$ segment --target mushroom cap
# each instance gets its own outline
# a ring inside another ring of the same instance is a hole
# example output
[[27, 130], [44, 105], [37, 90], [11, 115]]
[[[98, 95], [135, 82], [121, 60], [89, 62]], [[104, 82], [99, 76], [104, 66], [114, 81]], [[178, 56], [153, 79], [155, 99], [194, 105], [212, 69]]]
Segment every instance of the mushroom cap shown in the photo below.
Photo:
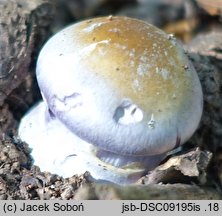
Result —
[[197, 75], [180, 44], [173, 38], [154, 26], [139, 20], [125, 17], [101, 17], [80, 22], [66, 28], [54, 35], [45, 45], [40, 53], [37, 64], [37, 78], [43, 97], [52, 113], [75, 134], [90, 143], [104, 150], [124, 155], [148, 155], [161, 154], [172, 149], [176, 146], [185, 142], [194, 132], [198, 126], [202, 114], [203, 102], [202, 89]]

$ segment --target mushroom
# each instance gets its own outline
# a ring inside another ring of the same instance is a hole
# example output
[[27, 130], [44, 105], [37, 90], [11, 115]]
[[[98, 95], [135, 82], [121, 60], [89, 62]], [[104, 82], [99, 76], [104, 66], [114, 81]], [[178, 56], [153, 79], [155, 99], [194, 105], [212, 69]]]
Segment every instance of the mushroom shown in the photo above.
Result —
[[37, 165], [44, 170], [50, 171], [67, 177], [89, 171], [94, 178], [109, 181], [120, 184], [127, 184], [135, 182], [146, 172], [158, 165], [168, 152], [187, 141], [197, 128], [202, 114], [203, 104], [203, 97], [200, 82], [194, 68], [188, 59], [182, 47], [173, 36], [165, 33], [161, 30], [145, 22], [136, 19], [125, 17], [100, 17], [79, 22], [67, 27], [56, 34], [43, 46], [38, 59], [36, 74], [43, 100], [24, 116], [19, 127], [19, 135], [23, 141], [27, 142], [33, 150], [32, 155]]

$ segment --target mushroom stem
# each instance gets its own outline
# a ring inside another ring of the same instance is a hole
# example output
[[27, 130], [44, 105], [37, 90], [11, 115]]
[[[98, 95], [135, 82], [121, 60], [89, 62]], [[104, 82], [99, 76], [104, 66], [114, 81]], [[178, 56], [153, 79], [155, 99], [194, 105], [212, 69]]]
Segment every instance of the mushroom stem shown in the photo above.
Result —
[[127, 155], [122, 155], [115, 153], [106, 151], [99, 149], [96, 153], [96, 157], [105, 163], [109, 164], [116, 167], [124, 169], [127, 168], [131, 168], [140, 167], [144, 169], [145, 170], [151, 170], [153, 169], [162, 161], [166, 154], [154, 155], [149, 156], [145, 155], [141, 156]]
[[89, 171], [93, 178], [97, 180], [105, 180], [119, 184], [128, 184], [133, 183], [139, 179], [146, 172], [152, 169], [160, 163], [164, 156], [165, 155], [147, 156], [128, 156], [120, 155], [102, 150], [95, 147], [91, 144], [81, 139], [64, 126], [56, 117], [51, 117], [44, 102], [40, 102], [30, 111], [23, 118], [20, 124], [19, 131], [19, 135], [22, 140], [28, 143], [32, 151], [32, 156], [34, 159], [34, 163], [40, 167], [42, 171], [49, 171], [60, 175], [64, 177], [69, 177], [75, 174], [82, 174]]

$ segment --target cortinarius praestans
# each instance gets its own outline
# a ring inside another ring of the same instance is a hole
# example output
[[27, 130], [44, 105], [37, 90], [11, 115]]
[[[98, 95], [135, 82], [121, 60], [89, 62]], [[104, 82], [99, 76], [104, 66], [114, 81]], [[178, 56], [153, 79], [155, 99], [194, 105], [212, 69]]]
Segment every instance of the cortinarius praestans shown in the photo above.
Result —
[[131, 183], [137, 180], [145, 171], [153, 169], [163, 158], [168, 151], [184, 143], [194, 132], [198, 126], [202, 112], [202, 102], [203, 98], [201, 86], [195, 70], [184, 53], [183, 49], [172, 36], [151, 25], [139, 20], [125, 17], [101, 17], [80, 22], [66, 28], [55, 35], [47, 42], [41, 51], [37, 64], [37, 79], [44, 100], [32, 110], [22, 119], [19, 129], [19, 134], [22, 140], [26, 141], [33, 149], [32, 154], [36, 164], [45, 170], [60, 174], [66, 177], [75, 174], [79, 174], [88, 170], [94, 178], [107, 180], [121, 184]]

